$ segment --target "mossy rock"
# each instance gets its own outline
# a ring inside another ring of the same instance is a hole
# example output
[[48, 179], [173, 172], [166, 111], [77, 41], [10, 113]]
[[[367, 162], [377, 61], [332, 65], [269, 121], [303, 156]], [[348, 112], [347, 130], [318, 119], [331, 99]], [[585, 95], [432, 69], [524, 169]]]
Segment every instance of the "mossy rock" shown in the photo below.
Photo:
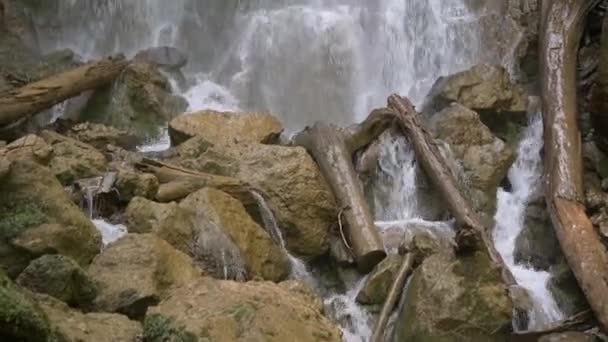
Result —
[[357, 302], [368, 305], [380, 304], [384, 303], [389, 291], [402, 263], [403, 258], [399, 255], [390, 255], [377, 265], [374, 268], [370, 274], [364, 286], [358, 294], [356, 298]]
[[96, 286], [86, 273], [75, 261], [68, 257], [60, 255], [45, 255], [31, 262], [25, 270], [21, 273], [17, 279], [18, 284], [35, 292], [47, 294], [52, 296], [72, 306], [78, 306], [85, 307], [89, 306], [97, 295], [97, 290]]
[[574, 275], [564, 259], [562, 259], [559, 263], [550, 270], [552, 275], [547, 286], [555, 298], [559, 308], [564, 312], [566, 316], [570, 316], [588, 309], [589, 307], [586, 298], [579, 286]]
[[199, 342], [198, 338], [192, 333], [187, 331], [182, 327], [176, 326], [174, 318], [167, 317], [160, 314], [147, 315], [144, 322], [144, 337], [147, 342]]

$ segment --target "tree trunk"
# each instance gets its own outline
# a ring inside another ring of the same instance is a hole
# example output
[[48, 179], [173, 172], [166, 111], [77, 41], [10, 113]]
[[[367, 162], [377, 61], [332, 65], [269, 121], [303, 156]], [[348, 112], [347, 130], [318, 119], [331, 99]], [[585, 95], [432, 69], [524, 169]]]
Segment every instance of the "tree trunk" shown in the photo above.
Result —
[[456, 221], [458, 229], [457, 234], [458, 249], [474, 249], [485, 250], [494, 264], [501, 269], [503, 281], [510, 289], [517, 285], [509, 269], [505, 266], [502, 258], [495, 248], [486, 228], [467, 199], [465, 199], [457, 185], [457, 181], [450, 170], [446, 161], [436, 145], [434, 139], [428, 131], [410, 101], [397, 95], [391, 95], [388, 99], [389, 108], [395, 111], [398, 116], [398, 121], [414, 148], [416, 159], [421, 165], [433, 185], [440, 193]]
[[164, 202], [172, 201], [180, 199], [196, 191], [205, 187], [211, 187], [225, 192], [238, 199], [245, 205], [249, 205], [258, 203], [251, 192], [255, 191], [263, 195], [262, 191], [251, 186], [244, 182], [234, 178], [198, 172], [191, 170], [149, 159], [144, 158], [141, 162], [136, 163], [136, 168], [145, 172], [155, 174], [161, 184], [157, 196], [157, 200]]
[[354, 169], [352, 154], [358, 149], [368, 144], [386, 129], [394, 119], [394, 115], [391, 115], [386, 109], [373, 111], [363, 123], [344, 130], [322, 123], [317, 123], [301, 132], [294, 139], [294, 143], [306, 148], [316, 161], [322, 173], [332, 189], [340, 208], [340, 228], [353, 252], [358, 269], [362, 272], [367, 273], [386, 256], [383, 243], [374, 223], [372, 215], [364, 196], [362, 186]]
[[385, 334], [385, 329], [391, 314], [395, 306], [399, 300], [407, 279], [413, 270], [415, 256], [411, 253], [407, 253], [404, 257], [404, 259], [395, 279], [392, 284], [375, 327], [370, 342], [382, 342], [386, 340], [384, 338]]
[[65, 100], [78, 95], [85, 91], [105, 85], [113, 81], [127, 65], [128, 61], [123, 57], [111, 57], [73, 69], [4, 93], [0, 94], [0, 126], [9, 124], [21, 118], [35, 114]]
[[577, 123], [577, 103], [576, 74], [577, 53], [587, 12], [596, 1], [553, 0], [544, 2], [543, 11], [543, 18], [540, 49], [541, 47], [542, 96], [544, 112], [545, 142], [545, 177], [546, 183], [545, 194], [547, 205], [555, 231], [565, 256], [578, 282], [599, 322], [604, 329], [608, 329], [608, 255], [585, 211], [583, 184], [583, 171], [581, 139]]

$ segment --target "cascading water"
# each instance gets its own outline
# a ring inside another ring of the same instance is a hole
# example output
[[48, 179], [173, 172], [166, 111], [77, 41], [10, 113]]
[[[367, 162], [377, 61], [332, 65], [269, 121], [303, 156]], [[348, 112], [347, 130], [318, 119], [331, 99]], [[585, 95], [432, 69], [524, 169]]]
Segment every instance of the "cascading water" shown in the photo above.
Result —
[[508, 178], [512, 186], [512, 190], [499, 189], [497, 196], [497, 209], [495, 217], [496, 224], [493, 233], [496, 248], [513, 274], [518, 284], [528, 291], [533, 306], [528, 313], [529, 318], [528, 329], [540, 328], [564, 318], [562, 313], [547, 286], [550, 275], [547, 271], [537, 271], [526, 265], [516, 263], [514, 255], [516, 239], [524, 227], [525, 210], [530, 200], [541, 192], [542, 170], [542, 162], [540, 153], [543, 146], [543, 127], [541, 114], [537, 114], [533, 117], [520, 142], [516, 161], [509, 171]]

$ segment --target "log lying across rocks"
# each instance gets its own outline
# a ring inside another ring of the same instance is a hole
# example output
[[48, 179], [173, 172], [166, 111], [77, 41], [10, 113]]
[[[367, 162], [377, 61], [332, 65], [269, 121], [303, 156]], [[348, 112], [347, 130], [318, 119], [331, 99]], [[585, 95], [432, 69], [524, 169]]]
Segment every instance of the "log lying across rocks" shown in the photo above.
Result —
[[583, 171], [581, 138], [577, 122], [577, 103], [576, 74], [577, 53], [584, 26], [586, 14], [597, 1], [552, 0], [543, 2], [543, 19], [540, 44], [542, 98], [544, 111], [545, 143], [545, 197], [552, 222], [563, 252], [600, 325], [608, 330], [608, 255], [585, 211], [583, 183]]
[[386, 256], [382, 240], [374, 223], [372, 215], [363, 193], [362, 187], [353, 166], [353, 153], [379, 136], [394, 121], [394, 116], [387, 109], [373, 111], [363, 123], [345, 129], [319, 122], [301, 132], [294, 137], [294, 143], [307, 149], [316, 161], [323, 175], [329, 184], [337, 200], [340, 211], [338, 215], [341, 223], [339, 227], [354, 255], [358, 269], [362, 272], [367, 273]]
[[397, 95], [391, 95], [388, 99], [388, 107], [397, 114], [399, 124], [414, 148], [416, 159], [421, 165], [432, 184], [441, 194], [448, 208], [455, 219], [458, 228], [456, 241], [458, 250], [466, 249], [485, 250], [494, 264], [501, 269], [503, 281], [510, 291], [517, 285], [511, 272], [505, 265], [502, 258], [495, 248], [486, 228], [468, 200], [462, 195], [455, 177], [450, 170], [448, 164], [438, 148], [434, 139], [426, 128], [419, 115], [410, 101]]
[[243, 181], [233, 178], [194, 171], [166, 163], [150, 159], [145, 158], [136, 164], [136, 168], [144, 172], [155, 174], [161, 184], [157, 194], [156, 199], [161, 202], [168, 202], [181, 199], [194, 192], [205, 187], [212, 187], [225, 192], [238, 199], [245, 205], [252, 205], [257, 203], [256, 199], [252, 194], [253, 191], [263, 194], [262, 190], [257, 189]]
[[114, 80], [127, 65], [128, 61], [122, 56], [108, 58], [78, 67], [73, 69], [4, 93], [0, 94], [0, 126], [6, 125], [28, 116], [33, 115], [86, 91], [108, 84]]

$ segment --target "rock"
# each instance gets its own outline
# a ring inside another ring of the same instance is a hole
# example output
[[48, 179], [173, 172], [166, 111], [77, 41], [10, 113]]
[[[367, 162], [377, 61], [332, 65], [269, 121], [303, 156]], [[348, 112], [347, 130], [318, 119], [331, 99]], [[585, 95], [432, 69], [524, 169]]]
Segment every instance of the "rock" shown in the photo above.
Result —
[[402, 232], [401, 242], [398, 249], [400, 254], [412, 253], [416, 256], [415, 264], [419, 264], [426, 258], [434, 254], [441, 253], [451, 255], [456, 247], [455, 236], [453, 228], [449, 225], [442, 222], [411, 222], [406, 227], [398, 229]]
[[155, 197], [159, 187], [159, 181], [153, 174], [143, 173], [124, 167], [117, 167], [117, 176], [114, 187], [118, 193], [118, 199], [122, 202], [127, 203], [135, 197], [142, 197], [152, 199]]
[[88, 122], [83, 122], [71, 126], [66, 132], [67, 136], [92, 146], [100, 150], [104, 150], [107, 145], [113, 145], [128, 149], [134, 149], [137, 145], [137, 138], [126, 131], [118, 129], [114, 127]]
[[496, 113], [504, 112], [517, 113], [525, 115], [527, 108], [527, 99], [522, 88], [511, 82], [509, 73], [502, 66], [486, 65], [476, 65], [468, 70], [445, 77], [439, 78], [433, 86], [424, 106], [426, 111], [435, 111], [440, 110], [453, 102], [457, 102], [465, 107], [477, 111], [490, 111]]
[[118, 314], [100, 313], [90, 313], [84, 314], [76, 310], [72, 309], [60, 301], [48, 296], [42, 295], [36, 295], [36, 301], [46, 314], [51, 324], [63, 338], [61, 341], [70, 342], [95, 341], [96, 342], [133, 342], [140, 341], [143, 335], [143, 330], [141, 324], [130, 320], [126, 317]]
[[156, 305], [165, 294], [166, 290], [172, 286], [183, 286], [200, 277], [201, 271], [188, 256], [177, 250], [163, 240], [151, 234], [128, 234], [117, 241], [108, 245], [104, 251], [94, 259], [88, 271], [92, 279], [98, 283], [99, 291], [94, 305], [101, 311], [122, 313], [133, 319], [142, 319], [150, 305]]
[[274, 243], [270, 235], [252, 219], [239, 201], [225, 193], [211, 188], [205, 188], [190, 195], [180, 203], [181, 207], [189, 209], [197, 213], [197, 217], [203, 217], [212, 224], [220, 228], [232, 241], [238, 248], [249, 272], [254, 276], [259, 276], [266, 280], [277, 281], [285, 279], [289, 273], [289, 261], [286, 255], [279, 246]]
[[87, 121], [104, 124], [125, 131], [136, 137], [139, 143], [155, 140], [162, 135], [162, 127], [166, 127], [168, 121], [185, 110], [188, 105], [184, 99], [171, 94], [171, 87], [167, 79], [153, 65], [141, 63], [132, 63], [121, 74], [111, 87], [97, 90], [90, 99], [77, 121]]
[[356, 297], [357, 302], [361, 304], [368, 305], [383, 304], [387, 296], [391, 286], [401, 266], [403, 259], [400, 255], [388, 255], [383, 261], [376, 265], [369, 275], [363, 287]]
[[310, 341], [342, 341], [340, 332], [328, 319], [324, 317], [318, 303], [312, 302], [309, 296], [297, 291], [291, 291], [282, 284], [276, 284], [269, 282], [253, 282], [241, 283], [229, 281], [220, 281], [204, 278], [186, 287], [173, 290], [169, 296], [157, 306], [150, 308], [144, 324], [145, 339], [150, 342], [203, 340], [216, 341], [258, 341], [279, 342], [296, 340], [301, 342]]
[[107, 161], [104, 155], [98, 151], [92, 146], [47, 130], [41, 132], [41, 136], [51, 147], [53, 152], [53, 156], [48, 165], [62, 184], [67, 185], [78, 179], [95, 177], [103, 175], [107, 168]]
[[279, 120], [270, 114], [264, 113], [240, 113], [220, 112], [209, 110], [179, 116], [172, 120], [169, 126], [169, 131], [172, 145], [178, 145], [195, 136], [201, 135], [205, 140], [216, 143], [220, 142], [247, 142], [270, 143], [276, 142], [283, 130], [282, 126]]
[[170, 244], [177, 249], [187, 254], [194, 256], [192, 249], [196, 234], [195, 232], [196, 226], [195, 222], [196, 216], [192, 211], [182, 208], [175, 202], [163, 204], [154, 202], [141, 197], [134, 197], [125, 210], [124, 217], [129, 233], [153, 233]]
[[92, 223], [70, 199], [50, 170], [31, 161], [19, 160], [12, 163], [10, 172], [5, 178], [1, 186], [0, 199], [0, 267], [4, 268], [11, 276], [15, 277], [34, 259], [45, 254], [61, 254], [70, 257], [83, 266], [88, 264], [99, 251], [101, 246], [101, 236]]
[[0, 154], [9, 160], [28, 160], [36, 162], [42, 165], [47, 165], [52, 157], [53, 151], [52, 147], [43, 140], [43, 139], [36, 135], [31, 134], [20, 138], [0, 149]]
[[10, 173], [11, 161], [8, 159], [4, 157], [0, 157], [0, 181], [4, 179], [4, 177], [8, 175]]
[[506, 341], [510, 333], [513, 308], [500, 274], [492, 265], [488, 257], [478, 252], [472, 255], [456, 259], [444, 254], [435, 254], [429, 257], [414, 271], [405, 294], [408, 298], [398, 315], [395, 333], [395, 341], [431, 341], [436, 342], [447, 341]]
[[557, 304], [566, 317], [568, 317], [575, 314], [589, 309], [586, 298], [580, 289], [575, 277], [564, 259], [562, 259], [557, 265], [553, 266], [550, 272], [552, 276], [548, 282], [547, 286], [555, 298]]
[[172, 70], [180, 69], [188, 63], [187, 57], [178, 49], [174, 47], [163, 46], [161, 47], [152, 47], [138, 52], [133, 59], [134, 61], [147, 63], [155, 65], [165, 69]]
[[68, 257], [57, 255], [45, 255], [31, 262], [25, 270], [21, 273], [17, 279], [18, 284], [35, 292], [47, 294], [56, 298], [72, 306], [76, 306], [85, 307], [89, 306], [97, 295], [97, 289], [84, 270], [74, 261]]
[[495, 194], [497, 188], [506, 175], [515, 158], [513, 151], [500, 139], [495, 136], [481, 121], [477, 113], [459, 104], [453, 104], [431, 117], [431, 125], [436, 137], [448, 143], [455, 159], [461, 162], [464, 181], [469, 186], [474, 207], [484, 212], [493, 214], [496, 198]]
[[338, 237], [334, 235], [330, 235], [330, 254], [333, 258], [339, 265], [346, 266], [355, 264], [354, 258], [351, 252], [345, 245], [341, 237]]
[[527, 264], [538, 270], [548, 270], [551, 266], [556, 264], [563, 256], [549, 216], [546, 210], [546, 204], [542, 198], [529, 204], [525, 211], [524, 227], [516, 239], [514, 257], [516, 263]]
[[191, 139], [177, 148], [178, 156], [173, 161], [185, 167], [200, 171], [235, 177], [260, 189], [268, 196], [268, 203], [285, 235], [285, 239], [289, 250], [305, 258], [314, 258], [327, 252], [329, 245], [329, 228], [336, 223], [338, 212], [333, 195], [313, 160], [304, 148], [260, 144], [256, 143], [222, 144], [213, 145], [200, 136]]
[[56, 335], [53, 331], [46, 315], [31, 299], [29, 295], [14, 285], [1, 269], [0, 271], [0, 336], [2, 340], [11, 341], [37, 342], [40, 341], [55, 341]]
[[564, 332], [560, 333], [556, 333], [544, 336], [539, 339], [538, 342], [593, 342], [597, 340], [594, 336], [586, 334], [582, 332]]

